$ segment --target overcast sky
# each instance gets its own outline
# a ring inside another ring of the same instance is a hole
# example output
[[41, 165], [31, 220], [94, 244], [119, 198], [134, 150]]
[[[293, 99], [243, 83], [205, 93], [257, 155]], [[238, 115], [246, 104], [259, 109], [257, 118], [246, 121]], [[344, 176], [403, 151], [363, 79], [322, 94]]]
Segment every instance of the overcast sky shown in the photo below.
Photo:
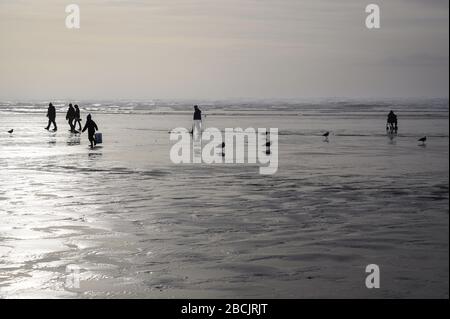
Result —
[[[55, 0], [0, 0], [0, 99], [97, 99], [208, 98], [219, 99], [243, 97], [266, 98], [349, 97], [448, 97], [449, 75], [449, 13], [448, 0], [388, 0], [384, 1], [338, 0]], [[369, 30], [365, 28], [365, 6], [373, 2], [381, 6], [381, 30]], [[81, 29], [71, 30], [65, 28], [65, 5], [76, 2], [81, 7]]]

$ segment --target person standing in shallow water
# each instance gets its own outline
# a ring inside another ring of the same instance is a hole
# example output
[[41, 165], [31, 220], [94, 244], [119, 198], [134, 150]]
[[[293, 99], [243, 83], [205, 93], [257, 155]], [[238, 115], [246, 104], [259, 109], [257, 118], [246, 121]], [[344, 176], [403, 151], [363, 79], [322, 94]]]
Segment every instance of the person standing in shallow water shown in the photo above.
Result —
[[73, 125], [75, 130], [75, 128], [78, 122], [79, 129], [77, 130], [81, 131], [82, 130], [81, 121], [80, 110], [78, 106], [78, 105], [73, 106], [75, 107], [75, 116], [74, 120], [75, 120]]
[[92, 119], [91, 115], [89, 114], [88, 113], [85, 125], [82, 131], [83, 132], [85, 132], [87, 128], [88, 132], [88, 137], [92, 148], [96, 145], [95, 136], [95, 131], [99, 130], [96, 124]]
[[193, 135], [195, 133], [193, 132], [200, 133], [201, 133], [202, 129], [202, 118], [201, 111], [198, 106], [199, 105], [194, 105], [194, 113], [193, 118], [194, 122], [192, 132]]
[[68, 110], [66, 114], [66, 121], [67, 119], [70, 127], [70, 131], [73, 132], [75, 131], [74, 124], [75, 114], [75, 110], [72, 105], [73, 104], [69, 104], [69, 106]]
[[387, 129], [388, 131], [397, 133], [398, 129], [398, 126], [397, 115], [391, 110], [388, 115], [387, 120]]
[[56, 117], [56, 110], [52, 103], [49, 103], [47, 114], [48, 120], [48, 124], [46, 128], [44, 129], [49, 130], [50, 127], [52, 123], [54, 127], [54, 129], [52, 130], [57, 131], [57, 126], [55, 121]]

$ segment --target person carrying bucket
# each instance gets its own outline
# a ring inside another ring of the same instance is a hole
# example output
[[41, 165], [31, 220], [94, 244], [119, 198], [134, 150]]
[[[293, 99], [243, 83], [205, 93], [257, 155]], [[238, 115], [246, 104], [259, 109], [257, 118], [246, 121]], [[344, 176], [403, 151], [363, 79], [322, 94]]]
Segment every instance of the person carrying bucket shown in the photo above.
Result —
[[88, 138], [90, 142], [91, 146], [92, 149], [97, 143], [95, 136], [95, 132], [99, 130], [98, 129], [97, 125], [92, 119], [91, 114], [88, 114], [87, 117], [85, 125], [82, 131], [83, 132], [85, 132], [87, 128], [88, 132]]

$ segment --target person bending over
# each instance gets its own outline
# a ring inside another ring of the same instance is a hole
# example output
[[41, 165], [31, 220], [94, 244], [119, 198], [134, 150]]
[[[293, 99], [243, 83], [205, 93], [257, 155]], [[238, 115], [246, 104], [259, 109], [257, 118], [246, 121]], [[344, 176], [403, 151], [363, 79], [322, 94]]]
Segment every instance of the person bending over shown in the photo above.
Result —
[[397, 132], [398, 130], [398, 128], [397, 115], [391, 110], [388, 115], [387, 120], [387, 130], [389, 130], [392, 132]]

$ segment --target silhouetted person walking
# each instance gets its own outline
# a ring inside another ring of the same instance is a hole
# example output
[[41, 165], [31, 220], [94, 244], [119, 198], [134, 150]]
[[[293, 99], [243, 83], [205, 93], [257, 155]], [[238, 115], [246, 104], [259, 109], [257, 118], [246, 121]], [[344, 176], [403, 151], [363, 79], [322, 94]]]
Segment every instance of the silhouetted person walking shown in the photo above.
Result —
[[96, 144], [95, 135], [95, 131], [99, 130], [96, 124], [92, 119], [90, 114], [88, 114], [87, 117], [85, 125], [82, 131], [82, 132], [86, 131], [87, 128], [88, 132], [88, 136], [92, 149]]
[[81, 121], [80, 110], [78, 106], [78, 105], [73, 106], [75, 107], [75, 117], [74, 121], [75, 119], [73, 126], [74, 124], [74, 129], [76, 125], [78, 122], [79, 130], [80, 132], [82, 129]]
[[391, 110], [388, 115], [387, 120], [387, 125], [386, 129], [391, 132], [397, 132], [398, 130], [398, 126], [397, 117], [395, 113]]
[[74, 122], [73, 124], [75, 117], [75, 110], [72, 105], [73, 104], [69, 104], [69, 106], [68, 110], [66, 114], [66, 121], [67, 119], [70, 126], [70, 131], [73, 132], [75, 131], [74, 126]]
[[55, 131], [57, 130], [57, 126], [55, 121], [56, 117], [56, 110], [52, 103], [49, 103], [47, 114], [48, 120], [48, 124], [46, 128], [44, 129], [49, 130], [50, 127], [52, 123], [54, 127], [53, 131], [54, 130]]
[[193, 118], [194, 122], [192, 132], [192, 134], [196, 133], [201, 134], [202, 130], [202, 117], [201, 113], [202, 113], [198, 106], [199, 105], [194, 105], [194, 113]]
[[194, 114], [193, 119], [196, 120], [200, 120], [200, 121], [202, 120], [201, 111], [198, 106], [199, 105], [194, 105]]

